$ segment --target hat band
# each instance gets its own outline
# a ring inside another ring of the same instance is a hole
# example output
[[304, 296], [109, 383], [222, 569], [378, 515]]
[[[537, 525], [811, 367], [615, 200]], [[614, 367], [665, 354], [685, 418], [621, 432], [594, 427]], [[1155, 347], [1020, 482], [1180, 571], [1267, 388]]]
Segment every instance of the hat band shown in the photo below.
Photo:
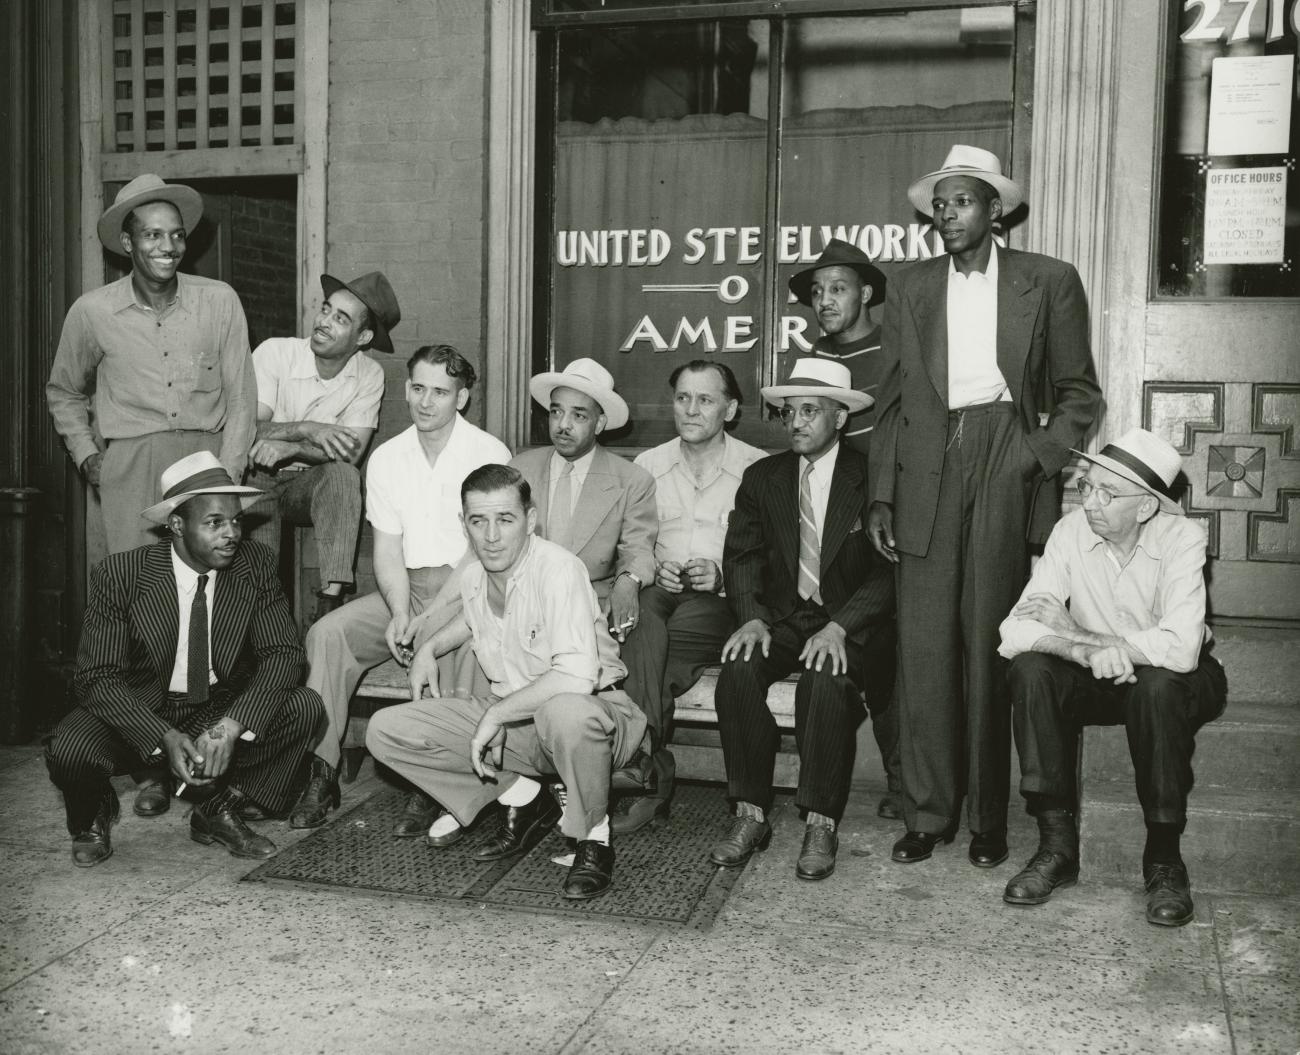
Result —
[[169, 488], [163, 496], [164, 500], [168, 500], [179, 495], [212, 487], [229, 487], [234, 486], [232, 480], [223, 468], [210, 468], [186, 478]]
[[792, 386], [825, 388], [840, 391], [851, 390], [850, 386], [833, 384], [819, 379], [790, 376], [783, 384], [772, 387], [792, 387]]
[[1143, 462], [1125, 450], [1113, 444], [1108, 444], [1099, 454], [1109, 458], [1130, 469], [1152, 490], [1172, 501], [1174, 500], [1168, 485], [1152, 470]]

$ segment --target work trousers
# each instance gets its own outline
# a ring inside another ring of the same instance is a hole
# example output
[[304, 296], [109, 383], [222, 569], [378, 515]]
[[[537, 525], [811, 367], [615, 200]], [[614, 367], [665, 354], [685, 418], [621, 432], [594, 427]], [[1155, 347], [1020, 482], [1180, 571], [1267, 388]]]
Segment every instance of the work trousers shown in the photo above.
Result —
[[248, 519], [256, 518], [248, 535], [278, 553], [283, 520], [298, 526], [312, 526], [319, 558], [319, 577], [322, 585], [332, 582], [349, 584], [353, 582], [362, 511], [361, 477], [358, 469], [350, 463], [331, 461], [300, 470], [254, 471], [248, 476], [247, 485], [267, 492], [268, 496], [252, 510]]
[[[52, 782], [64, 792], [69, 833], [76, 834], [89, 828], [104, 792], [110, 790], [109, 777], [160, 764], [168, 769], [168, 758], [159, 754], [142, 756], [107, 724], [84, 707], [76, 707], [45, 740], [46, 762]], [[320, 698], [314, 690], [302, 687], [284, 691], [281, 703], [270, 722], [250, 740], [239, 739], [224, 782], [269, 811], [279, 812], [291, 804], [295, 781], [304, 751], [318, 732], [323, 716]], [[172, 726], [192, 738], [226, 714], [231, 694], [217, 689], [208, 700], [194, 706], [184, 694], [168, 694], [161, 717]]]
[[141, 511], [162, 500], [160, 480], [162, 472], [176, 461], [200, 451], [207, 451], [219, 456], [223, 434], [188, 430], [174, 430], [109, 441], [103, 456], [98, 493], [106, 535], [107, 554], [122, 552], [158, 541], [159, 528], [142, 518]]
[[1084, 724], [1125, 725], [1134, 771], [1137, 792], [1147, 823], [1185, 825], [1187, 797], [1193, 785], [1192, 759], [1198, 728], [1222, 714], [1226, 704], [1226, 679], [1221, 665], [1204, 651], [1196, 669], [1186, 674], [1151, 666], [1135, 668], [1136, 683], [1116, 685], [1109, 679], [1095, 679], [1090, 670], [1058, 657], [1029, 651], [1016, 657], [1009, 668], [1015, 740], [1021, 763], [1021, 793], [1027, 797], [1041, 794], [1077, 805], [1077, 767], [1079, 734]]
[[795, 697], [795, 734], [800, 760], [800, 775], [795, 805], [839, 820], [847, 802], [856, 742], [856, 728], [864, 716], [863, 694], [866, 689], [868, 706], [883, 712], [890, 708], [890, 685], [876, 686], [875, 672], [867, 662], [868, 654], [889, 656], [893, 650], [892, 628], [886, 622], [868, 633], [886, 635], [889, 643], [882, 649], [880, 639], [869, 638], [866, 647], [850, 638], [846, 642], [848, 669], [832, 675], [830, 661], [825, 662], [821, 671], [805, 669], [798, 657], [808, 639], [830, 621], [822, 606], [806, 600], [790, 615], [772, 626], [768, 657], [757, 646], [748, 660], [741, 657], [723, 663], [714, 699], [731, 800], [748, 802], [768, 811], [772, 804], [775, 760], [780, 741], [780, 730], [766, 704], [769, 686], [793, 672], [799, 673]]
[[571, 838], [584, 839], [607, 814], [611, 770], [625, 765], [642, 743], [646, 727], [645, 717], [624, 691], [610, 689], [597, 695], [559, 694], [540, 706], [531, 721], [507, 727], [502, 768], [495, 783], [483, 781], [472, 769], [469, 745], [481, 716], [494, 701], [492, 697], [422, 699], [380, 710], [370, 721], [365, 744], [373, 756], [434, 798], [464, 826], [470, 825], [482, 809], [506, 791], [520, 775], [545, 779], [558, 776], [568, 791], [560, 830]]
[[900, 742], [905, 821], [909, 830], [936, 834], [956, 825], [965, 796], [971, 830], [985, 833], [1005, 826], [1010, 780], [1010, 709], [1005, 690], [1005, 662], [998, 655], [999, 625], [1017, 601], [1027, 575], [1026, 525], [1029, 501], [1039, 471], [1011, 402], [998, 402], [949, 413], [948, 434], [932, 537], [925, 557], [900, 552], [898, 595]]

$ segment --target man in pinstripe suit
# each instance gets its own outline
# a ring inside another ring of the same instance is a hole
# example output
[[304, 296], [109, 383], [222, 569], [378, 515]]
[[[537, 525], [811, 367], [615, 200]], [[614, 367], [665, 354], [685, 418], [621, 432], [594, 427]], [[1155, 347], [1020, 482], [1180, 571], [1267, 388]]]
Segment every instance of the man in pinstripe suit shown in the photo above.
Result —
[[796, 693], [796, 735], [801, 763], [796, 802], [807, 820], [796, 876], [819, 881], [833, 873], [838, 844], [836, 827], [846, 805], [864, 689], [873, 704], [888, 704], [891, 681], [874, 681], [892, 662], [892, 571], [874, 552], [864, 530], [867, 458], [840, 440], [848, 416], [869, 406], [872, 398], [853, 389], [849, 368], [826, 358], [797, 360], [786, 384], [762, 389], [764, 400], [779, 407], [793, 449], [754, 463], [744, 472], [729, 523], [724, 550], [724, 582], [737, 627], [722, 649], [723, 666], [715, 697], [730, 798], [736, 812], [731, 832], [712, 848], [711, 861], [723, 867], [738, 866], [767, 845], [771, 831], [766, 815], [772, 804], [772, 779], [780, 732], [765, 702], [771, 684], [796, 670], [800, 675]]
[[110, 779], [161, 755], [175, 780], [207, 794], [189, 817], [191, 838], [205, 844], [222, 843], [236, 856], [261, 859], [276, 853], [274, 843], [250, 830], [245, 821], [288, 809], [301, 756], [323, 720], [323, 705], [317, 692], [300, 686], [304, 657], [271, 552], [256, 542], [241, 543], [241, 512], [262, 496], [257, 489], [236, 486], [214, 455], [204, 451], [179, 460], [162, 473], [163, 501], [143, 511], [145, 519], [168, 527], [170, 539], [109, 556], [92, 573], [74, 684], [78, 705], [46, 740], [46, 760], [52, 780], [64, 794], [74, 865], [88, 868], [111, 856], [111, 827], [120, 810]]

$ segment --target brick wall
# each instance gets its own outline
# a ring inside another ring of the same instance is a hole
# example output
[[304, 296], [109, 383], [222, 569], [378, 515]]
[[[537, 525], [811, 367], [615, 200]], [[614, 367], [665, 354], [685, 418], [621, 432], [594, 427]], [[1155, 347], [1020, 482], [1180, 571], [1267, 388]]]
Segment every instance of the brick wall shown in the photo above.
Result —
[[270, 336], [294, 336], [298, 332], [296, 187], [293, 178], [263, 182], [287, 185], [279, 188], [263, 188], [264, 194], [234, 194], [230, 196], [232, 257], [236, 263], [231, 280], [242, 301], [249, 325], [251, 348]]

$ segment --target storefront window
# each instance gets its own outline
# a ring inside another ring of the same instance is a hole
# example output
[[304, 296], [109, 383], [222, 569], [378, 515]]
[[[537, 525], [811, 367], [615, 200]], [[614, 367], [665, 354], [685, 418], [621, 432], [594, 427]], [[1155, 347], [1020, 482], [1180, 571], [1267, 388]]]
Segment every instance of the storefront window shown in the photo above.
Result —
[[[534, 366], [542, 370], [587, 355], [609, 368], [633, 410], [630, 426], [608, 442], [643, 448], [673, 436], [667, 379], [674, 367], [696, 358], [716, 358], [730, 365], [742, 385], [745, 407], [737, 434], [751, 442], [778, 446], [785, 441], [760, 404], [759, 388], [787, 371], [789, 358], [810, 349], [819, 332], [811, 310], [791, 301], [785, 285], [791, 273], [813, 261], [833, 236], [855, 242], [886, 272], [942, 251], [926, 217], [913, 212], [905, 193], [912, 179], [939, 166], [952, 143], [970, 143], [1011, 158], [1016, 22], [1011, 4], [870, 13], [807, 14], [807, 3], [797, 15], [692, 20], [689, 5], [678, 5], [678, 19], [639, 22], [625, 14], [620, 20], [546, 21], [547, 6], [537, 15], [544, 63], [539, 120], [538, 310]], [[534, 414], [533, 441], [545, 442], [544, 415]], [[585, 5], [556, 3], [553, 10], [570, 12]]]
[[1165, 126], [1158, 241], [1157, 293], [1162, 296], [1210, 298], [1300, 296], [1300, 190], [1297, 186], [1296, 158], [1300, 143], [1300, 108], [1297, 104], [1297, 46], [1300, 0], [1171, 0], [1171, 48], [1167, 68]]

